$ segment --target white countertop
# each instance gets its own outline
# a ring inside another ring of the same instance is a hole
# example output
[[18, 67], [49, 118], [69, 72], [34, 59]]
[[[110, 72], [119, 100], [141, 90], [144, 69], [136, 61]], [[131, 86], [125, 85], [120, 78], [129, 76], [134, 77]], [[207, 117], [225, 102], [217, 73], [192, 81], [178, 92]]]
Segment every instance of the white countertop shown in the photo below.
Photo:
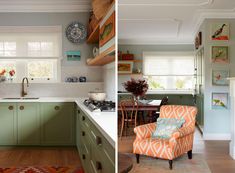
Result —
[[83, 103], [83, 101], [84, 99], [79, 98], [81, 99], [76, 99], [75, 101], [77, 104], [82, 110], [96, 126], [104, 136], [110, 143], [115, 149], [115, 144], [117, 140], [117, 113], [115, 112], [91, 112]]
[[[40, 97], [37, 99], [6, 99], [0, 98], [0, 102], [76, 102], [74, 101], [78, 98], [74, 98], [58, 97]], [[27, 98], [26, 96], [25, 98]]]
[[115, 144], [117, 140], [117, 113], [115, 112], [92, 112], [83, 104], [83, 100], [84, 102], [85, 98], [76, 98], [56, 97], [41, 97], [38, 99], [4, 99], [0, 98], [0, 103], [8, 102], [12, 102], [16, 103], [21, 102], [65, 102], [75, 102], [84, 112], [94, 124], [115, 149]]

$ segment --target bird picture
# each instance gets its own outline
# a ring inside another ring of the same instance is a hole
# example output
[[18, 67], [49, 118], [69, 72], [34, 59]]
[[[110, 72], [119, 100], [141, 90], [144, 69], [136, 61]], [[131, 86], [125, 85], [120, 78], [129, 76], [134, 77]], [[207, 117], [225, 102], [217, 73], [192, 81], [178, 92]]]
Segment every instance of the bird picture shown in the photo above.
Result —
[[215, 109], [226, 109], [228, 104], [228, 94], [226, 93], [212, 93], [212, 107]]
[[219, 24], [213, 24], [212, 27], [212, 37], [211, 35], [212, 40], [229, 40], [228, 31], [229, 33], [229, 24], [223, 23]]
[[212, 62], [215, 63], [227, 63], [229, 62], [228, 57], [228, 46], [212, 46]]
[[213, 85], [222, 86], [227, 86], [229, 83], [227, 79], [229, 76], [229, 71], [227, 70], [212, 70], [212, 83]]

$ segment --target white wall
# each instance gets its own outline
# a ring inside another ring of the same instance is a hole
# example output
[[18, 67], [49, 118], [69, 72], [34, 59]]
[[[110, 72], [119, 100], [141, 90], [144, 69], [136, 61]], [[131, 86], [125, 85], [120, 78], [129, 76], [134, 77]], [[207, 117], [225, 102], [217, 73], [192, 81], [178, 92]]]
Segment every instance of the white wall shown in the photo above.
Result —
[[115, 64], [113, 61], [113, 63], [106, 65], [103, 67], [104, 86], [104, 90], [107, 94], [107, 99], [110, 100], [115, 101], [116, 99], [116, 85], [115, 68]]

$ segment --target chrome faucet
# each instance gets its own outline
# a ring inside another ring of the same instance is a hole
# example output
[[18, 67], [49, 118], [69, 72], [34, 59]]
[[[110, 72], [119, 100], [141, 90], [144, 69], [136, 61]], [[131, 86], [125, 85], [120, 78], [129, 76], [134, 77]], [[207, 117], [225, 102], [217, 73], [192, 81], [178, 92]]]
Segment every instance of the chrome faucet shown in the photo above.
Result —
[[27, 90], [26, 92], [24, 82], [26, 79], [27, 85], [28, 88], [29, 86], [29, 82], [27, 77], [24, 77], [22, 81], [22, 91], [21, 95], [23, 98], [26, 94], [27, 96]]

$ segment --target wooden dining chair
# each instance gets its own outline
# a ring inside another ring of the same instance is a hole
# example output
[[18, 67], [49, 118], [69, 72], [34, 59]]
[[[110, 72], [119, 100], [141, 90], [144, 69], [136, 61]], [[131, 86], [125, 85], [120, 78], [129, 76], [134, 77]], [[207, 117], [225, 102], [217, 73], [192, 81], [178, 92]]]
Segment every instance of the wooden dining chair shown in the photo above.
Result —
[[155, 122], [159, 116], [160, 114], [160, 110], [161, 106], [169, 104], [168, 103], [168, 96], [164, 97], [163, 97], [159, 107], [159, 109], [154, 112], [153, 111], [152, 118], [151, 122]]
[[128, 127], [129, 128], [130, 125], [134, 125], [134, 129], [136, 127], [137, 123], [138, 107], [138, 102], [133, 100], [122, 100], [121, 102], [120, 100], [121, 115], [122, 119], [121, 117], [121, 127], [120, 138], [122, 137], [124, 128], [125, 128], [125, 135]]

